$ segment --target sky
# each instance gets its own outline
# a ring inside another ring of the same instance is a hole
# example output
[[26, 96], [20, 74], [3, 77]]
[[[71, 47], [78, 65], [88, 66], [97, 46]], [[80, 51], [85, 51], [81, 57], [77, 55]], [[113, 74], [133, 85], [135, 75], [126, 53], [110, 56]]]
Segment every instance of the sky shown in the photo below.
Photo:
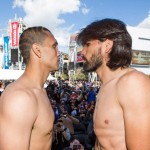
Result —
[[150, 28], [150, 0], [1, 0], [0, 7], [0, 38], [3, 33], [5, 37], [7, 26], [8, 28], [8, 23], [9, 19], [13, 20], [16, 16], [23, 19], [25, 23], [29, 26], [43, 26], [48, 28], [53, 33], [59, 44], [60, 51], [68, 52], [68, 48], [70, 35], [78, 32], [87, 25], [96, 20], [106, 18], [110, 18], [119, 19], [126, 23], [127, 25], [135, 27]]

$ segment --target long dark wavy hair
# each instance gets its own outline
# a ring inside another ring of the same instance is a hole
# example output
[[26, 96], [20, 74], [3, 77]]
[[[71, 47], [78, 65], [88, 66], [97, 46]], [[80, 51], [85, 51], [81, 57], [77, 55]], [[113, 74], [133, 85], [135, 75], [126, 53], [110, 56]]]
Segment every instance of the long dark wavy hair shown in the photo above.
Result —
[[106, 18], [106, 19], [99, 20], [94, 22], [90, 24], [86, 27], [81, 30], [77, 37], [77, 42], [78, 44], [83, 46], [90, 40], [96, 40], [96, 39], [102, 42], [106, 40], [107, 39], [109, 39], [113, 41], [113, 46], [111, 51], [109, 54], [109, 62], [108, 60], [107, 65], [111, 70], [115, 70], [119, 68], [119, 67], [124, 68], [129, 66], [131, 62], [132, 58], [132, 41], [131, 37], [126, 28], [126, 27], [125, 23], [119, 20], [115, 19]]

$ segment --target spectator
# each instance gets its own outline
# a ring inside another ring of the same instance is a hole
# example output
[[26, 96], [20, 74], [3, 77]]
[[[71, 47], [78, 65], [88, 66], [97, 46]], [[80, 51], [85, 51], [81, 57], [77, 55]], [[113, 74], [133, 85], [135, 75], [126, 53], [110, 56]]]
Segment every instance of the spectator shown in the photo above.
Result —
[[96, 99], [96, 93], [94, 91], [93, 87], [89, 87], [90, 90], [88, 91], [87, 96], [87, 100], [89, 104], [93, 101], [97, 100]]
[[73, 124], [79, 124], [79, 120], [72, 116], [67, 113], [67, 111], [63, 111], [63, 113], [61, 119], [62, 120], [64, 125], [68, 128], [69, 128], [71, 134], [73, 135], [74, 133], [74, 128]]
[[88, 150], [92, 150], [90, 149], [94, 148], [95, 143], [96, 139], [96, 137], [93, 127], [93, 119], [92, 119], [89, 124], [87, 130], [87, 137], [85, 143], [85, 149]]
[[77, 99], [78, 97], [78, 96], [74, 90], [70, 96], [70, 99]]
[[71, 116], [77, 116], [79, 113], [78, 108], [77, 110], [77, 106], [76, 108], [74, 103], [71, 103]]
[[70, 142], [69, 141], [71, 137], [71, 135], [69, 129], [64, 125], [62, 120], [60, 118], [54, 126], [53, 138], [52, 149], [55, 150], [63, 150], [63, 148], [69, 146]]
[[84, 150], [84, 146], [80, 143], [80, 141], [75, 138], [72, 138], [70, 144], [71, 145], [63, 150]]

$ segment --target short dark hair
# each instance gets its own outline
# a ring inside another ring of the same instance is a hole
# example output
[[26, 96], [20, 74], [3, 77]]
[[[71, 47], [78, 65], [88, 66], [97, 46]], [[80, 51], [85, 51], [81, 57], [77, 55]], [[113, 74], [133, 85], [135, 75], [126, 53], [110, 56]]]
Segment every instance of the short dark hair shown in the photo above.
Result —
[[42, 44], [42, 43], [45, 39], [45, 38], [49, 36], [50, 33], [51, 35], [51, 33], [47, 28], [40, 26], [35, 26], [37, 27], [32, 27], [28, 28], [25, 30], [23, 32], [20, 37], [19, 42], [19, 49], [23, 58], [23, 60], [25, 63], [26, 64], [28, 63], [30, 56], [30, 52], [31, 48], [34, 43]]
[[99, 20], [94, 22], [90, 24], [86, 27], [81, 30], [77, 37], [77, 43], [84, 46], [86, 43], [87, 42], [91, 40], [96, 40], [96, 39], [102, 42], [103, 42], [107, 39], [109, 39], [113, 41], [113, 46], [111, 51], [109, 54], [109, 62], [108, 60], [107, 65], [111, 70], [115, 70], [120, 67], [122, 68], [127, 67], [130, 65], [132, 58], [132, 41], [131, 37], [126, 28], [126, 27], [125, 23], [119, 20], [115, 19], [106, 18], [106, 19]]

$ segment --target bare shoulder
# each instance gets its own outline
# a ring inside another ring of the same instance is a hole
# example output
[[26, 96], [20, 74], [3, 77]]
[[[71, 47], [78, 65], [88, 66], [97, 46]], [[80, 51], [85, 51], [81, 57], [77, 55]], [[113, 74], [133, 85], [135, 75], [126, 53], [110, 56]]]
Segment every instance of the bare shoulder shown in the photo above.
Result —
[[[126, 144], [129, 149], [139, 150], [144, 149], [146, 150], [150, 149], [149, 139], [150, 137], [150, 80], [148, 76], [138, 71], [133, 70], [135, 71], [130, 71], [124, 74], [118, 81], [116, 87], [117, 98], [123, 112], [124, 123], [125, 127], [125, 131], [126, 137], [125, 135]], [[145, 142], [140, 142], [143, 141]]]
[[122, 84], [127, 85], [132, 85], [133, 83], [136, 84], [141, 84], [142, 82], [142, 85], [150, 82], [150, 77], [149, 79], [148, 75], [145, 74], [136, 70], [132, 70], [134, 71], [130, 71], [126, 73], [122, 76], [120, 78], [118, 82], [119, 87], [121, 85], [122, 87]]
[[129, 72], [128, 72], [121, 77], [120, 78], [118, 81], [116, 86], [119, 99], [122, 102], [129, 102], [127, 101], [131, 99], [130, 98], [134, 99], [138, 99], [137, 100], [141, 98], [142, 99], [146, 98], [147, 100], [148, 96], [150, 99], [150, 78], [148, 76], [141, 72], [134, 70]]
[[1, 97], [1, 101], [5, 103], [15, 103], [24, 102], [28, 104], [28, 101], [31, 105], [31, 103], [35, 103], [36, 101], [36, 97], [34, 93], [33, 91], [32, 93], [32, 90], [25, 88], [19, 88], [13, 85], [11, 85], [5, 89]]
[[[5, 89], [3, 93], [0, 100], [0, 109], [4, 111], [2, 112], [1, 110], [0, 113], [2, 115], [8, 115], [20, 117], [26, 117], [30, 114], [32, 116], [31, 114], [36, 114], [37, 108], [37, 102], [36, 97], [33, 92], [27, 89], [20, 89], [12, 85], [9, 85], [11, 86]], [[34, 115], [33, 117], [35, 117]]]

